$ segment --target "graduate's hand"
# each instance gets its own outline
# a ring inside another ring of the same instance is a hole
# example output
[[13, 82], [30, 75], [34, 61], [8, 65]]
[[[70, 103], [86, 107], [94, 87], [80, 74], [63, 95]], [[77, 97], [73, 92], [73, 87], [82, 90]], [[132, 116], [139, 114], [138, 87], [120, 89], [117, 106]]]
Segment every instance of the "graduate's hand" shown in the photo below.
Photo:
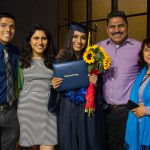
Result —
[[56, 77], [52, 79], [51, 82], [52, 85], [54, 89], [57, 89], [59, 87], [63, 80], [62, 78], [56, 78]]
[[96, 84], [98, 79], [97, 75], [93, 74], [90, 74], [89, 76], [89, 80], [92, 84], [93, 82], [94, 87]]
[[143, 104], [139, 104], [139, 107], [136, 108], [131, 110], [134, 114], [136, 116], [139, 118], [145, 116], [146, 114], [146, 108]]

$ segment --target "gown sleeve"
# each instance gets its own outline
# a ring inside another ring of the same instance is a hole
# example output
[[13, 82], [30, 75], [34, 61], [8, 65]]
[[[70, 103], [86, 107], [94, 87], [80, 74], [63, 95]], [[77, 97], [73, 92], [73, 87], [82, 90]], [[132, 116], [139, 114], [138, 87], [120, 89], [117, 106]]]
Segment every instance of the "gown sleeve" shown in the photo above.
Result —
[[103, 78], [101, 73], [100, 75], [99, 73], [98, 78], [96, 89], [95, 92], [96, 90], [95, 96], [96, 102], [95, 100], [96, 105], [98, 105], [102, 107], [103, 109], [107, 109], [108, 108], [108, 104], [105, 102], [103, 94]]
[[56, 92], [58, 91], [53, 88], [51, 88], [49, 100], [48, 104], [48, 108], [49, 112], [53, 113], [57, 113], [59, 110], [59, 106], [61, 98], [61, 93], [60, 92]]

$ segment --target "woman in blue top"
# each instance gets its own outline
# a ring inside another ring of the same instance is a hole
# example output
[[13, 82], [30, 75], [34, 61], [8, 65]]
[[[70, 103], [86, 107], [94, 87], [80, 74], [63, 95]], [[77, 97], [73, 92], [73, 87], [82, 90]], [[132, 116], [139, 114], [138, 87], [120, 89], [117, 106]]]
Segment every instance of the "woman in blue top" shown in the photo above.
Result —
[[134, 102], [140, 105], [136, 108], [131, 110], [131, 112], [129, 113], [126, 130], [126, 137], [125, 142], [126, 140], [126, 146], [128, 150], [150, 150], [150, 38], [148, 38], [144, 40], [142, 46], [139, 56], [139, 62], [140, 72], [136, 80], [135, 81], [131, 92], [130, 99]]
[[[54, 89], [57, 89], [63, 81], [62, 79], [56, 77], [51, 80], [53, 87], [51, 90], [52, 97], [54, 102], [59, 102], [59, 105], [57, 105], [58, 121], [58, 143], [60, 147], [60, 150], [104, 150], [104, 127], [103, 114], [102, 110], [99, 105], [98, 107], [98, 103], [97, 98], [95, 102], [96, 107], [96, 111], [94, 112], [94, 116], [90, 118], [88, 116], [84, 111], [85, 105], [85, 95], [86, 89], [80, 88], [82, 89], [66, 90], [68, 91], [58, 92]], [[64, 54], [62, 58], [57, 61], [62, 62], [77, 60], [82, 59], [82, 55], [85, 50], [87, 43], [87, 38], [88, 32], [86, 27], [82, 25], [78, 24], [71, 24], [66, 39], [65, 45]], [[90, 75], [89, 80], [91, 82], [96, 85], [97, 80], [97, 76], [95, 75]], [[52, 110], [51, 105], [49, 108], [50, 112]], [[101, 97], [100, 95], [99, 93], [99, 97]]]

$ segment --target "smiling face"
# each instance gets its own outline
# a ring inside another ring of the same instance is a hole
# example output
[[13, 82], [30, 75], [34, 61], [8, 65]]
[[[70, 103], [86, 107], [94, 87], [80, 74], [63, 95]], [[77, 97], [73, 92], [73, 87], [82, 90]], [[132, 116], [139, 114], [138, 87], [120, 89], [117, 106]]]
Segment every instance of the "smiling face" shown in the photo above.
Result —
[[86, 41], [86, 33], [81, 32], [77, 31], [74, 31], [73, 35], [72, 44], [73, 49], [75, 52], [79, 52], [85, 47], [87, 39]]
[[42, 58], [44, 50], [46, 49], [48, 44], [48, 40], [46, 35], [44, 31], [42, 30], [36, 30], [32, 36], [31, 35], [30, 43], [32, 50], [33, 58]]
[[107, 28], [107, 32], [109, 37], [114, 43], [114, 44], [118, 45], [122, 44], [122, 42], [126, 40], [128, 36], [128, 26], [124, 19], [120, 17], [113, 17], [115, 18], [111, 18], [108, 23]]
[[144, 60], [147, 64], [150, 68], [150, 47], [149, 47], [146, 45], [145, 45], [143, 50], [143, 54]]
[[0, 19], [0, 42], [4, 44], [5, 45], [9, 43], [13, 38], [15, 33], [15, 21], [13, 19], [4, 17]]

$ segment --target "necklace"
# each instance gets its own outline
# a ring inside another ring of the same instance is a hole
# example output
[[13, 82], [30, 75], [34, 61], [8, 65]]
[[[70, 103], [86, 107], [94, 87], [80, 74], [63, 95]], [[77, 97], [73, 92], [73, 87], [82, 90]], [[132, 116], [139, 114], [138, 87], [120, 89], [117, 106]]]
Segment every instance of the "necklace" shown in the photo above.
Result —
[[150, 74], [145, 74], [147, 75], [143, 81], [141, 82], [140, 87], [150, 76]]

